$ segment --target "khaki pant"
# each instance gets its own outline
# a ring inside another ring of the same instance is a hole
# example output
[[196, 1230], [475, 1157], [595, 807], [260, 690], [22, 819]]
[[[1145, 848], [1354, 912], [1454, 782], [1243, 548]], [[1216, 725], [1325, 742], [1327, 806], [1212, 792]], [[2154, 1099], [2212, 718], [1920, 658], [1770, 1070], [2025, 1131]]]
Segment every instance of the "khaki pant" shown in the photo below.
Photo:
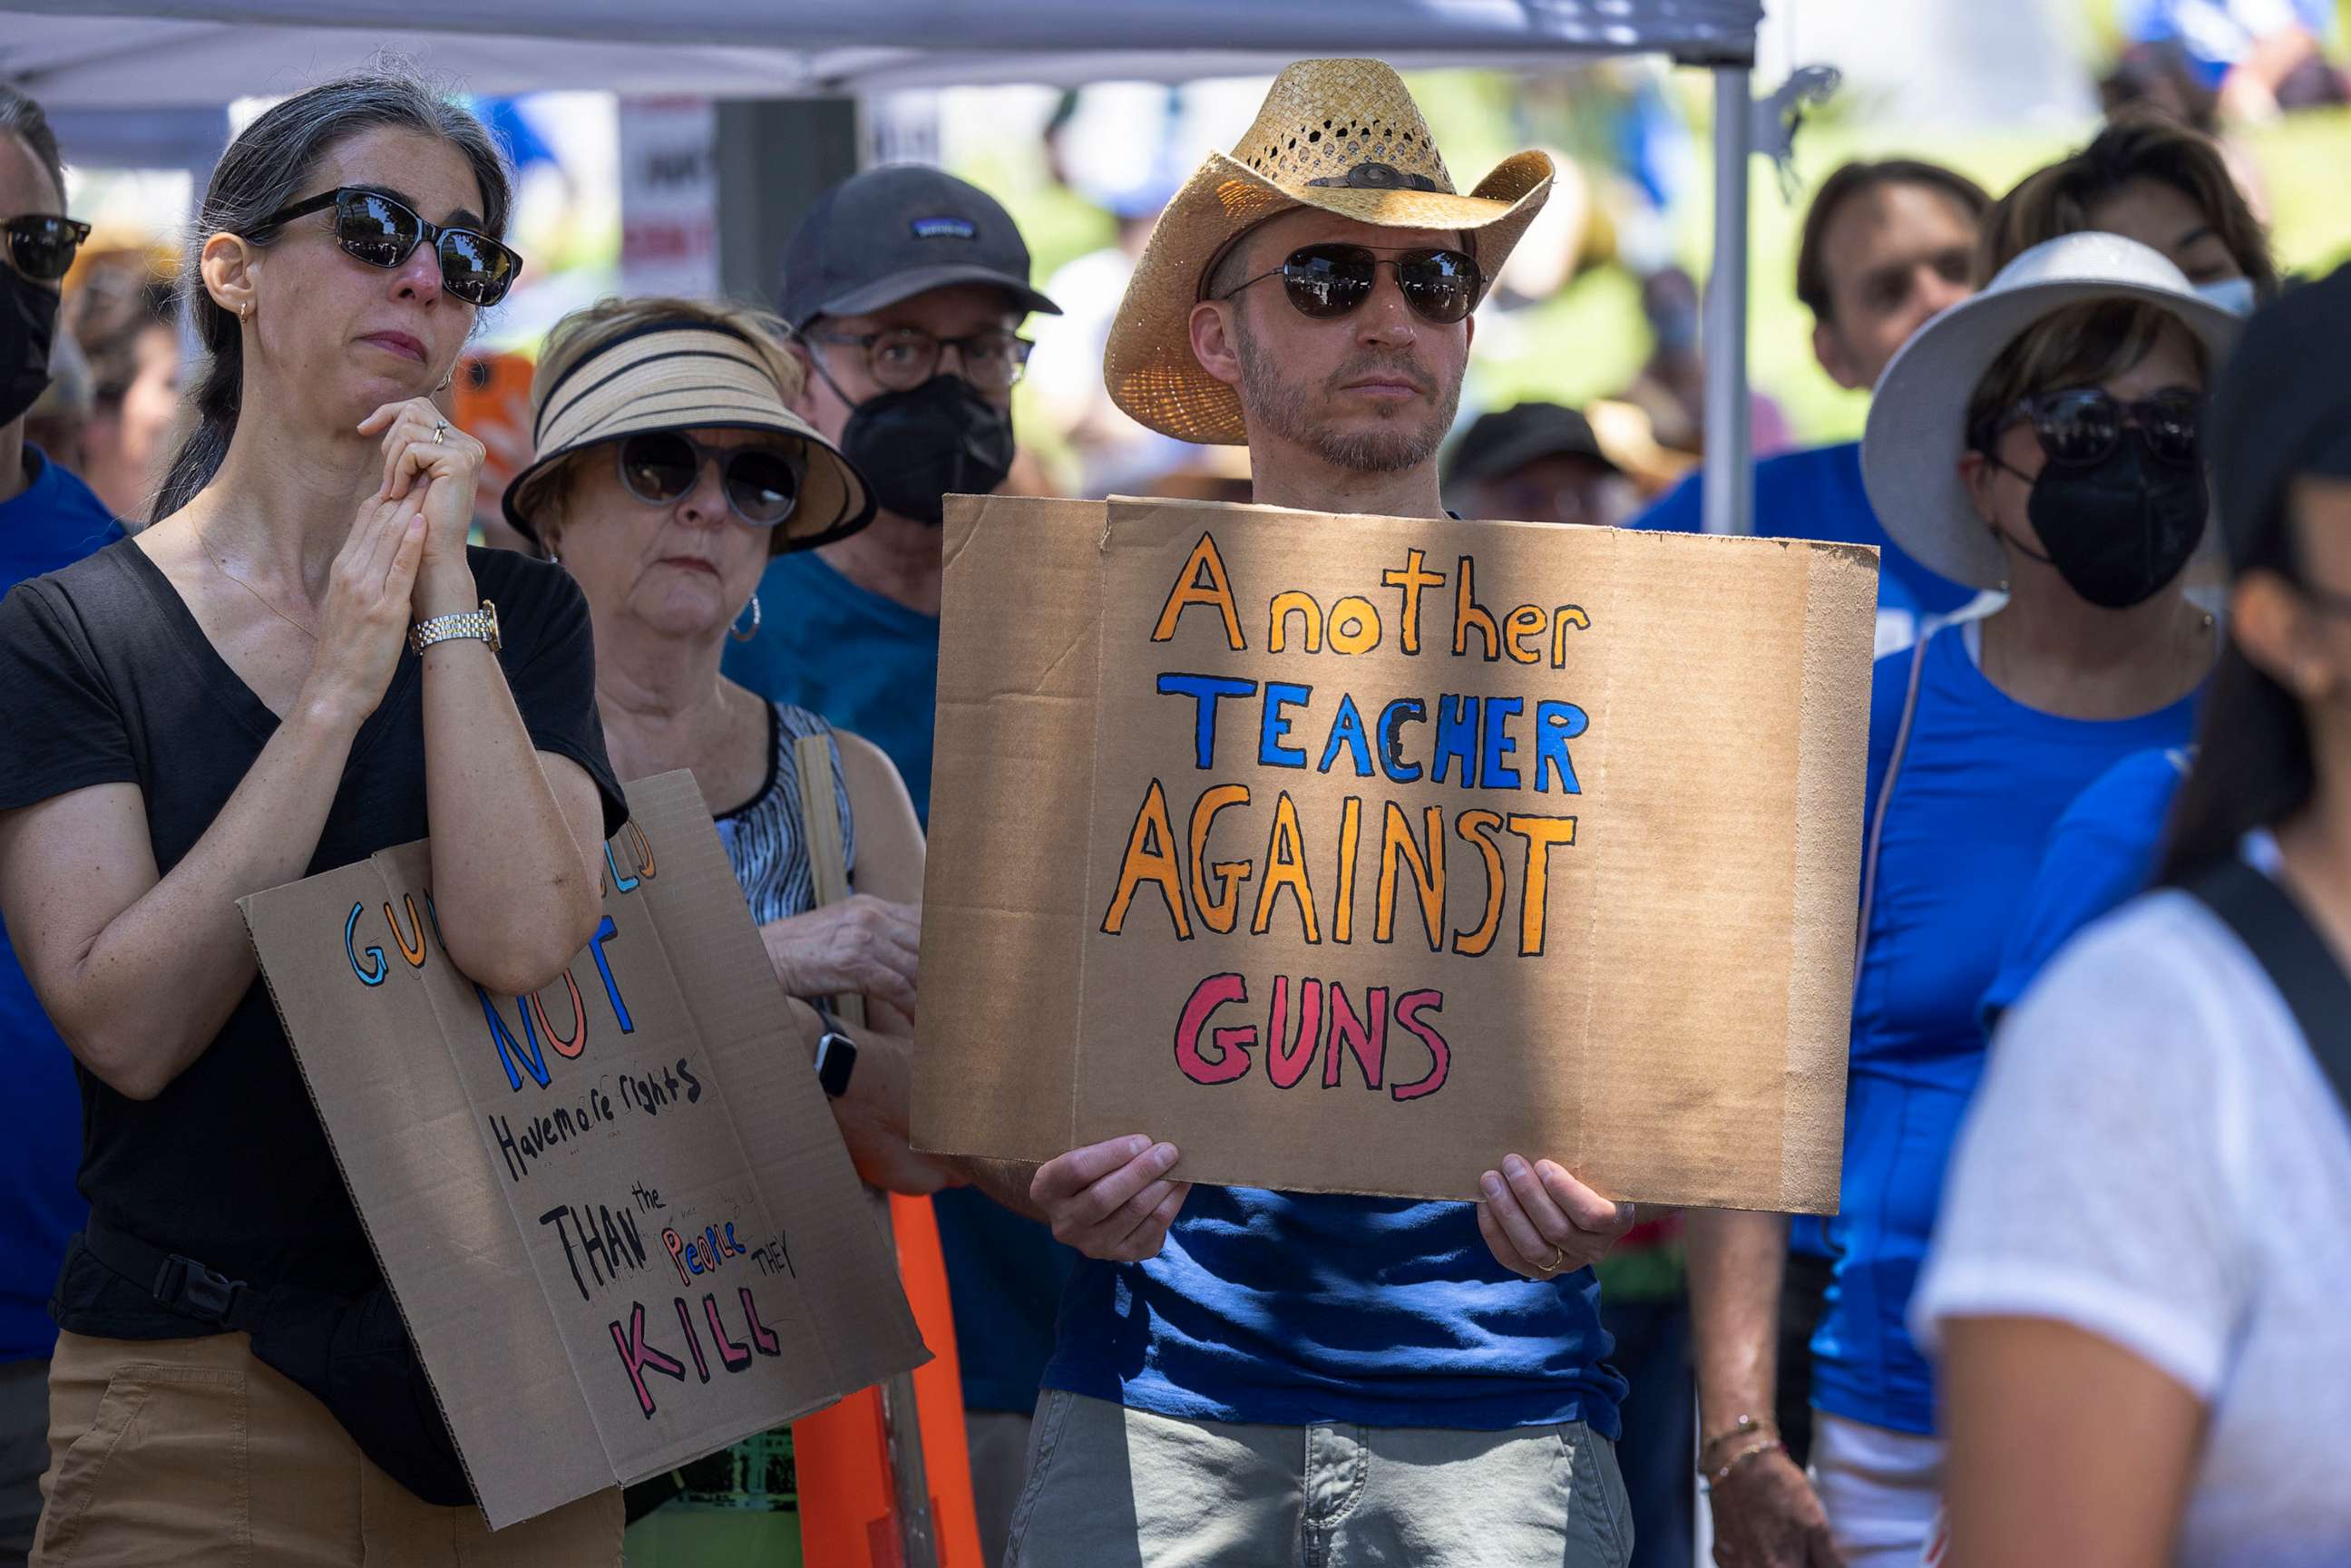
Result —
[[1173, 1419], [1060, 1391], [1046, 1391], [1036, 1413], [1027, 1486], [1011, 1523], [1006, 1568], [1624, 1568], [1632, 1549], [1630, 1511], [1611, 1444], [1581, 1423], [1489, 1432], [1327, 1424], [1299, 1427]]
[[610, 1490], [492, 1535], [476, 1508], [440, 1508], [422, 1502], [366, 1458], [319, 1401], [254, 1357], [246, 1333], [147, 1343], [95, 1339], [60, 1333], [50, 1371], [50, 1468], [43, 1484], [46, 1503], [30, 1562], [37, 1568], [619, 1568], [622, 1522], [621, 1493]]

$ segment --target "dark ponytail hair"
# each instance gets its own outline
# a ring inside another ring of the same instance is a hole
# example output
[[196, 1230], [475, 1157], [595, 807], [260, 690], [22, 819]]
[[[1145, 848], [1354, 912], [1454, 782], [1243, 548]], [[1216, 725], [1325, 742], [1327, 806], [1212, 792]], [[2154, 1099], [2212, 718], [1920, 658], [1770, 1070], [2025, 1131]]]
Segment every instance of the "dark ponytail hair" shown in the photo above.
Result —
[[[2245, 833], [2284, 821], [2309, 802], [2316, 779], [2311, 741], [2300, 699], [2249, 660], [2232, 639], [2224, 647], [2210, 682], [2199, 727], [2197, 758], [2173, 805], [2159, 882], [2176, 884], [2233, 855]], [[2282, 559], [2266, 565], [2292, 578], [2291, 567]]]
[[211, 299], [201, 274], [202, 248], [212, 235], [225, 232], [251, 236], [266, 218], [306, 193], [320, 161], [339, 145], [362, 131], [387, 127], [444, 139], [464, 154], [480, 188], [486, 232], [503, 238], [512, 200], [506, 162], [490, 134], [473, 114], [408, 69], [386, 68], [333, 80], [288, 99], [260, 114], [229, 144], [215, 168], [193, 224], [181, 289], [195, 331], [207, 354], [189, 393], [197, 418], [192, 432], [172, 460], [150, 516], [155, 522], [179, 510], [207, 485], [222, 465], [236, 425], [243, 392], [242, 339], [239, 319]]
[[[2208, 449], [2212, 453], [2219, 524], [2228, 545], [2231, 580], [2265, 570], [2298, 586], [2308, 581], [2290, 494], [2292, 480], [2351, 419], [2351, 400], [2334, 378], [2351, 319], [2351, 267], [2323, 283], [2290, 290], [2254, 315], [2208, 403]], [[2251, 660], [2231, 635], [2223, 649], [2204, 700], [2197, 759], [2172, 808], [2159, 882], [2177, 883], [2236, 853], [2245, 833], [2282, 823], [2307, 807], [2315, 788], [2317, 768], [2303, 699]]]

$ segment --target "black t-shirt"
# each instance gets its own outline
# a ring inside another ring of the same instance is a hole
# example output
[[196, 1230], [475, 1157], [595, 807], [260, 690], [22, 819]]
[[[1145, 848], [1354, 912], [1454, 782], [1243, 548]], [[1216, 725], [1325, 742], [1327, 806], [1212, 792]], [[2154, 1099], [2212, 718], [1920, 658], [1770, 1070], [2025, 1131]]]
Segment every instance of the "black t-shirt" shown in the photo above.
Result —
[[[0, 811], [24, 807], [85, 787], [123, 781], [141, 787], [158, 872], [168, 874], [209, 829], [279, 722], [213, 647], [169, 579], [129, 540], [11, 591], [0, 610]], [[76, 1064], [84, 1104], [80, 1187], [97, 1213], [120, 1229], [258, 1286], [293, 1279], [318, 1288], [355, 1292], [375, 1283], [378, 1270], [265, 986], [256, 978], [207, 1050], [152, 1101], [129, 1100]], [[625, 820], [626, 806], [608, 762], [594, 696], [590, 618], [582, 593], [561, 570], [508, 551], [472, 549], [468, 558], [483, 596], [496, 603], [504, 643], [498, 657], [534, 746], [580, 763], [600, 786], [608, 836]], [[381, 703], [358, 733], [307, 874], [318, 874], [428, 834], [420, 659], [403, 653]], [[76, 1249], [68, 1259], [52, 1312], [68, 1331], [110, 1338], [173, 1338], [205, 1333]]]

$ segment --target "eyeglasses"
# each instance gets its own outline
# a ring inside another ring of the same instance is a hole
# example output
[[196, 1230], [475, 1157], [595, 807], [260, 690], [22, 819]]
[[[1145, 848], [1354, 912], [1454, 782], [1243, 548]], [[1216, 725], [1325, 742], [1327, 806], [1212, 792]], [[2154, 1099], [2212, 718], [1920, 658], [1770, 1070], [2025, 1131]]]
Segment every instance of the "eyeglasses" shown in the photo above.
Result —
[[1253, 284], [1279, 276], [1291, 307], [1311, 319], [1326, 319], [1346, 316], [1371, 298], [1379, 267], [1393, 267], [1405, 301], [1416, 313], [1435, 324], [1450, 325], [1466, 319], [1480, 296], [1485, 279], [1477, 261], [1467, 253], [1447, 249], [1408, 249], [1384, 256], [1367, 246], [1325, 243], [1293, 251], [1281, 267], [1249, 279], [1218, 298], [1228, 300]]
[[54, 215], [27, 214], [8, 220], [0, 227], [6, 236], [11, 260], [16, 270], [33, 281], [54, 284], [63, 279], [74, 263], [78, 248], [92, 231], [89, 224]]
[[692, 491], [706, 465], [716, 463], [729, 508], [738, 519], [756, 528], [773, 528], [792, 516], [802, 487], [806, 464], [799, 454], [779, 446], [754, 445], [721, 448], [705, 446], [681, 432], [652, 432], [628, 435], [618, 444], [619, 477], [630, 493], [649, 505], [670, 505]]
[[1006, 390], [1020, 381], [1034, 344], [1008, 330], [993, 329], [952, 339], [940, 339], [918, 328], [901, 327], [872, 334], [808, 333], [814, 341], [862, 349], [872, 380], [888, 391], [911, 391], [935, 377], [945, 349], [955, 348], [963, 378], [984, 390]]
[[2185, 390], [2168, 390], [2143, 400], [2125, 402], [2098, 387], [2068, 389], [2023, 399], [2011, 408], [2010, 419], [2030, 421], [2043, 455], [2050, 462], [2067, 466], [2087, 466], [2103, 461], [2116, 450], [2126, 424], [2137, 426], [2156, 460], [2176, 467], [2194, 467], [2200, 459], [2200, 419], [2206, 399]]
[[507, 293], [523, 266], [523, 257], [492, 237], [470, 228], [439, 226], [429, 222], [402, 202], [379, 192], [345, 187], [286, 206], [264, 220], [250, 235], [256, 240], [296, 218], [333, 207], [337, 240], [343, 252], [371, 267], [391, 270], [401, 266], [420, 244], [432, 243], [440, 261], [444, 289], [454, 298], [480, 308], [496, 304]]

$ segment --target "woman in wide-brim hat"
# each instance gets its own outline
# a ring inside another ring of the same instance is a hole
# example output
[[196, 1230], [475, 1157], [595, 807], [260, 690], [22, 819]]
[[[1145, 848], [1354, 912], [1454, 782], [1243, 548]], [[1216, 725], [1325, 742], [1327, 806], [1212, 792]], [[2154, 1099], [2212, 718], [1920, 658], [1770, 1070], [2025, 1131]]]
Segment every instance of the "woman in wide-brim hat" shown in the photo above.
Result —
[[[726, 643], [755, 637], [763, 616], [794, 614], [792, 605], [760, 606], [755, 591], [772, 555], [840, 538], [870, 522], [875, 507], [862, 475], [791, 408], [805, 375], [773, 319], [740, 308], [667, 298], [607, 301], [557, 324], [535, 378], [532, 415], [540, 454], [507, 491], [507, 517], [576, 578], [589, 601], [596, 647], [596, 693], [608, 748], [624, 781], [683, 768], [695, 772], [786, 993], [812, 1001], [862, 995], [876, 1027], [904, 1030], [914, 1008], [914, 956], [924, 841], [900, 775], [880, 749], [804, 709], [768, 702], [720, 674]], [[840, 1117], [868, 1179], [918, 1191], [940, 1186], [940, 1173], [904, 1154], [903, 1090], [884, 1043], [868, 1053]], [[854, 896], [818, 910], [801, 801], [802, 765], [822, 770], [810, 795], [836, 811]]]
[[1120, 410], [1152, 430], [1199, 444], [1245, 444], [1242, 406], [1236, 388], [1207, 372], [1193, 353], [1188, 323], [1218, 259], [1245, 234], [1270, 219], [1305, 206], [1384, 228], [1457, 231], [1478, 267], [1480, 298], [1551, 193], [1554, 165], [1541, 151], [1522, 152], [1502, 162], [1466, 195], [1458, 193], [1420, 111], [1393, 68], [1372, 59], [1317, 59], [1294, 63], [1277, 78], [1257, 118], [1229, 154], [1213, 152], [1161, 214], [1106, 341], [1104, 374], [1110, 394]]
[[1836, 1299], [1814, 1340], [1815, 1471], [1830, 1524], [1850, 1563], [1916, 1563], [1933, 1520], [1940, 1464], [1932, 1375], [1905, 1327], [1910, 1292], [1933, 1226], [1946, 1159], [1985, 1060], [1980, 1009], [2055, 821], [2084, 789], [2128, 755], [2188, 743], [2195, 702], [2218, 651], [2211, 618], [2186, 597], [2182, 576], [2206, 527], [2209, 490], [2200, 439], [2207, 384], [2239, 329], [2237, 318], [2199, 298], [2179, 268], [2150, 248], [2110, 234], [2074, 234], [2024, 251], [1978, 295], [1935, 318], [1891, 361], [1875, 393], [1863, 447], [1864, 481], [1888, 533], [1920, 562], [1959, 582], [2007, 594], [1991, 614], [1929, 627], [1916, 647], [1879, 661], [1872, 697], [1860, 966], [1853, 1025]]

